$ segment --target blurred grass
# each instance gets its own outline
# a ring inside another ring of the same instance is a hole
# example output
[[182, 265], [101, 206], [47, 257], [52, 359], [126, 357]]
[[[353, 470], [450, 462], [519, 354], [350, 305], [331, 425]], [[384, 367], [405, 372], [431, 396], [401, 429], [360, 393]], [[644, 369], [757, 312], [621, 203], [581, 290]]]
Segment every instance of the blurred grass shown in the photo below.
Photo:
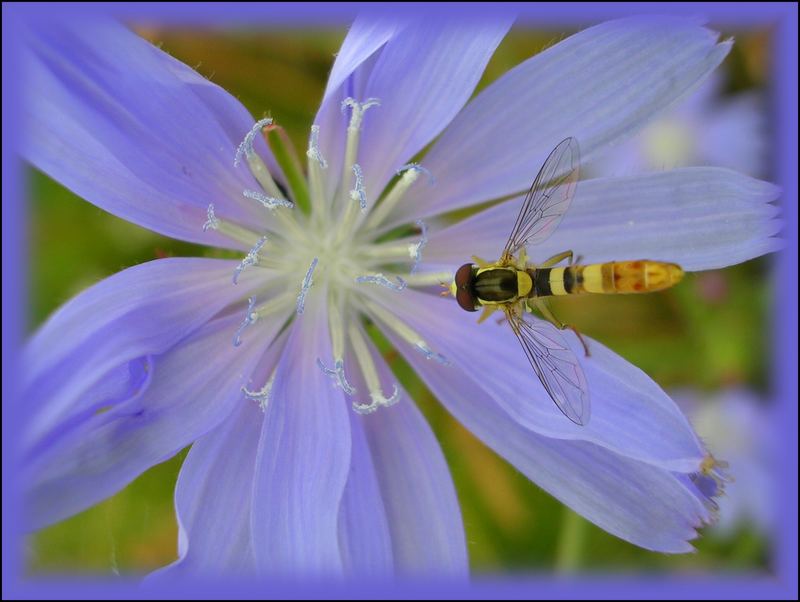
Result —
[[[559, 299], [555, 309], [560, 317], [623, 355], [666, 388], [676, 386], [712, 390], [739, 383], [764, 391], [767, 386], [769, 312], [768, 258], [720, 271], [689, 275], [681, 285], [667, 293], [643, 297]], [[383, 343], [384, 351], [398, 377], [430, 421], [450, 465], [461, 504], [472, 566], [476, 571], [552, 571], [566, 511], [450, 417], [400, 357]], [[145, 36], [240, 98], [255, 118], [269, 113], [285, 127], [297, 148], [303, 148], [343, 31], [215, 32], [145, 30]], [[85, 287], [124, 268], [165, 255], [218, 255], [215, 251], [168, 239], [104, 213], [39, 173], [30, 174], [30, 330], [36, 327], [57, 307]], [[177, 532], [172, 509], [173, 487], [184, 453], [147, 472], [111, 499], [30, 538], [27, 552], [30, 572], [145, 572], [176, 558]], [[579, 555], [582, 570], [732, 570], [767, 566], [768, 543], [746, 527], [735, 537], [723, 541], [712, 536], [701, 538], [695, 555], [671, 556], [651, 553], [623, 542], [578, 518], [573, 522], [586, 542]], [[741, 34], [726, 64], [732, 90], [748, 89], [765, 83], [767, 35]], [[512, 31], [494, 55], [480, 84], [480, 89], [523, 60], [562, 38], [563, 34]]]

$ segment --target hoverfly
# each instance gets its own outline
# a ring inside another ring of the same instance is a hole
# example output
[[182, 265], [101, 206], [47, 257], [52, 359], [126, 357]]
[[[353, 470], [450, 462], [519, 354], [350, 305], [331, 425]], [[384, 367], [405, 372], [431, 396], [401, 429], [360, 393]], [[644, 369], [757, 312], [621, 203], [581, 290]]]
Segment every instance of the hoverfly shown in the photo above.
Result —
[[[571, 137], [559, 143], [545, 161], [524, 200], [500, 259], [492, 263], [473, 256], [474, 263], [463, 264], [457, 271], [449, 289], [461, 308], [471, 312], [483, 308], [480, 323], [500, 308], [520, 343], [534, 371], [559, 410], [575, 424], [587, 424], [590, 413], [590, 399], [584, 374], [580, 364], [558, 330], [572, 328], [583, 344], [585, 353], [589, 355], [588, 348], [577, 330], [560, 322], [546, 305], [545, 297], [587, 293], [616, 294], [652, 292], [669, 288], [681, 280], [684, 271], [673, 263], [647, 260], [619, 261], [581, 265], [573, 264], [573, 251], [565, 251], [538, 265], [528, 262], [526, 246], [543, 242], [554, 231], [571, 204], [578, 182], [580, 157], [577, 141]], [[536, 309], [544, 319], [525, 319], [524, 314]], [[569, 261], [567, 267], [554, 267], [565, 260]]]

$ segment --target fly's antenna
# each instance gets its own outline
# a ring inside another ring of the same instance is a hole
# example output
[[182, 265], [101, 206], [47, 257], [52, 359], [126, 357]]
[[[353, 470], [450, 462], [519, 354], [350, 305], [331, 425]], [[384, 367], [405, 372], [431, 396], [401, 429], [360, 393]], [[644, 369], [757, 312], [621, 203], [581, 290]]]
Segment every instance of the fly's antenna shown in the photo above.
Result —
[[443, 290], [438, 294], [443, 297], [447, 297], [450, 296], [450, 287], [446, 284], [445, 283], [440, 281], [439, 284], [441, 288], [445, 290]]

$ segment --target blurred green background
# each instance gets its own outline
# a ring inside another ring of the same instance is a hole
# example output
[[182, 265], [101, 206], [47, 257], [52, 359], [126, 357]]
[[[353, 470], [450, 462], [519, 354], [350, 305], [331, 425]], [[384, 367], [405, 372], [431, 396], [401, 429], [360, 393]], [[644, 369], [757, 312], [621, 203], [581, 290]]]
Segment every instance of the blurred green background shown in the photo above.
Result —
[[[698, 554], [670, 556], [645, 551], [617, 539], [573, 515], [511, 467], [451, 418], [397, 354], [386, 348], [386, 354], [401, 381], [429, 419], [449, 461], [462, 508], [472, 568], [477, 572], [574, 570], [599, 571], [679, 570], [684, 571], [737, 570], [768, 567], [770, 545], [755, 529], [746, 525], [724, 539], [709, 532], [697, 542]], [[769, 361], [769, 258], [717, 272], [691, 274], [674, 290], [644, 297], [570, 298], [558, 301], [557, 314], [639, 366], [664, 387], [692, 387], [706, 392], [740, 384], [766, 393]], [[269, 113], [287, 130], [298, 148], [303, 148], [335, 54], [344, 36], [345, 30], [230, 32], [147, 29], [141, 34], [237, 96], [256, 118]], [[35, 329], [58, 306], [89, 285], [126, 267], [167, 255], [220, 256], [220, 252], [164, 238], [101, 211], [41, 174], [30, 172], [30, 293], [29, 330]], [[170, 562], [177, 557], [177, 533], [172, 504], [173, 487], [185, 453], [152, 469], [111, 499], [29, 538], [27, 550], [29, 572], [143, 573]], [[735, 47], [723, 66], [728, 93], [766, 87], [769, 37], [766, 33], [737, 34]], [[479, 88], [498, 78], [503, 72], [569, 34], [515, 30], [506, 38], [490, 62]]]

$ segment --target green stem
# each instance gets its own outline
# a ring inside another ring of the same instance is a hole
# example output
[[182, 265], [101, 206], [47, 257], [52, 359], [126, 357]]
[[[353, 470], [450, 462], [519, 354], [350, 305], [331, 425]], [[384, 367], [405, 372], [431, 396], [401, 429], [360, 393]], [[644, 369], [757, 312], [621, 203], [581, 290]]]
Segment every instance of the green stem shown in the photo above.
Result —
[[580, 569], [583, 558], [583, 550], [585, 543], [587, 522], [579, 515], [568, 508], [564, 506], [561, 532], [557, 544], [555, 563], [555, 570], [560, 573], [575, 573]]
[[275, 125], [270, 125], [264, 129], [266, 140], [272, 151], [277, 162], [286, 176], [292, 199], [304, 214], [309, 215], [311, 208], [310, 197], [306, 179], [303, 173], [300, 162], [291, 141], [283, 128]]

